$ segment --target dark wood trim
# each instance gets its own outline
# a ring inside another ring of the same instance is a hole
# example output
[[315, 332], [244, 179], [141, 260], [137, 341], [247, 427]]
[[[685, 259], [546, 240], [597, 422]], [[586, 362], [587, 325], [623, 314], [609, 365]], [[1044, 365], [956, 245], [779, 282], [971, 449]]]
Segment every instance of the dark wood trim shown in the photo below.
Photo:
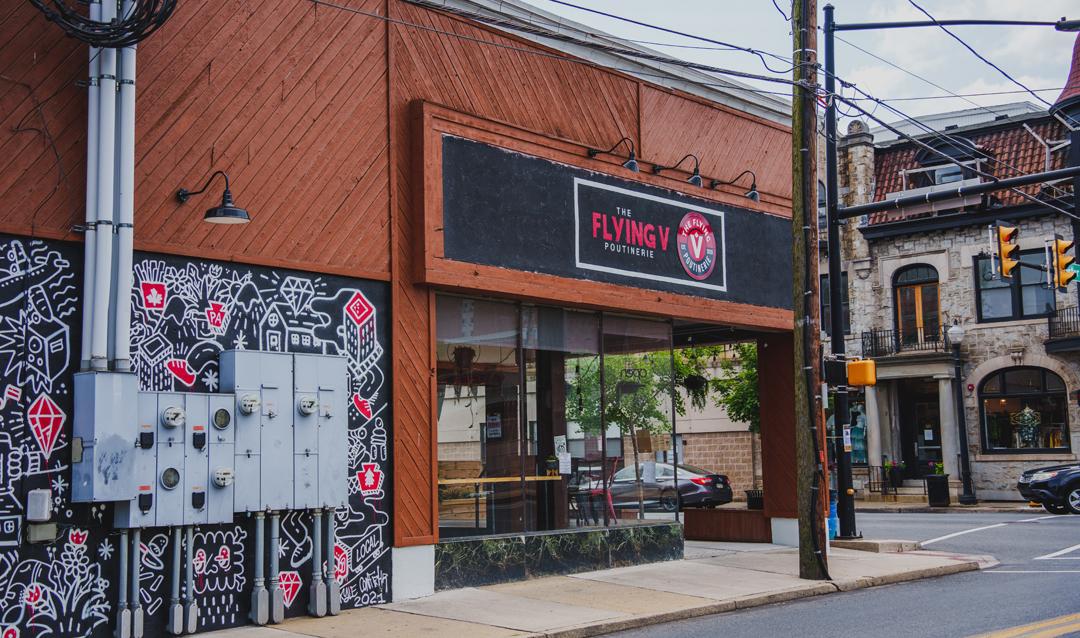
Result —
[[904, 235], [919, 234], [965, 227], [990, 224], [997, 220], [1010, 221], [1026, 218], [1034, 218], [1060, 214], [1055, 210], [1033, 204], [1007, 208], [934, 216], [902, 221], [861, 226], [858, 229], [867, 240], [884, 239]]
[[[481, 292], [597, 309], [617, 310], [711, 322], [722, 320], [724, 324], [766, 330], [791, 331], [794, 321], [792, 311], [709, 299], [687, 295], [515, 270], [451, 260], [445, 257], [442, 229], [442, 135], [451, 134], [562, 163], [650, 184], [719, 203], [743, 206], [746, 200], [742, 195], [702, 189], [687, 193], [684, 181], [673, 177], [632, 172], [616, 164], [586, 157], [587, 146], [541, 135], [512, 126], [478, 118], [428, 103], [413, 103], [411, 115], [414, 129], [414, 160], [422, 163], [417, 192], [417, 225], [423, 229], [423, 259], [414, 262], [418, 282], [466, 292]], [[773, 202], [760, 207], [763, 213], [789, 217], [791, 210]]]

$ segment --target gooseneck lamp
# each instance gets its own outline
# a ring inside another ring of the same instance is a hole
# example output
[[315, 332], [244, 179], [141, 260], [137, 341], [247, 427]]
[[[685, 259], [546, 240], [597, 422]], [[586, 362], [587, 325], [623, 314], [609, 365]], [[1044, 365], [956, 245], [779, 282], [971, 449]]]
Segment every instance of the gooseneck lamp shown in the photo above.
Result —
[[624, 137], [608, 150], [602, 150], [591, 148], [587, 149], [588, 157], [593, 158], [600, 154], [610, 154], [621, 145], [626, 144], [629, 149], [629, 155], [627, 160], [621, 165], [633, 172], [639, 172], [639, 166], [636, 157], [633, 141], [628, 137]]
[[753, 171], [748, 169], [739, 174], [737, 177], [729, 181], [712, 180], [710, 183], [710, 188], [713, 189], [720, 185], [732, 185], [744, 176], [748, 174], [752, 177], [752, 182], [750, 190], [745, 193], [744, 196], [756, 203], [760, 201], [760, 195], [757, 189], [756, 182], [756, 175]]
[[221, 175], [225, 180], [225, 189], [222, 196], [222, 201], [220, 206], [209, 208], [204, 215], [204, 221], [217, 224], [245, 224], [251, 220], [247, 210], [235, 206], [227, 174], [219, 169], [212, 174], [202, 188], [196, 191], [189, 191], [182, 188], [177, 191], [176, 198], [181, 203], [185, 203], [192, 196], [205, 192], [215, 177]]
[[694, 164], [693, 173], [687, 180], [688, 183], [698, 187], [703, 187], [703, 182], [699, 168], [699, 160], [697, 156], [693, 154], [687, 154], [675, 164], [671, 166], [654, 165], [652, 171], [655, 175], [664, 170], [676, 169], [680, 166], [688, 159], [694, 159]]

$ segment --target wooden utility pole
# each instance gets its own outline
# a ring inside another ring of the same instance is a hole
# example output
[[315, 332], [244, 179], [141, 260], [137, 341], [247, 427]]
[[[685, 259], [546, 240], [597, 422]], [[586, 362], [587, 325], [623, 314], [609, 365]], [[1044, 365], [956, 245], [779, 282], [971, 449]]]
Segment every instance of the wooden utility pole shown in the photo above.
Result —
[[827, 565], [825, 523], [828, 501], [825, 455], [825, 436], [820, 391], [820, 327], [818, 321], [818, 268], [816, 216], [817, 203], [816, 148], [817, 131], [816, 96], [816, 0], [794, 0], [792, 9], [794, 77], [792, 112], [792, 193], [793, 273], [795, 429], [796, 471], [799, 527], [800, 578], [820, 580], [829, 578]]

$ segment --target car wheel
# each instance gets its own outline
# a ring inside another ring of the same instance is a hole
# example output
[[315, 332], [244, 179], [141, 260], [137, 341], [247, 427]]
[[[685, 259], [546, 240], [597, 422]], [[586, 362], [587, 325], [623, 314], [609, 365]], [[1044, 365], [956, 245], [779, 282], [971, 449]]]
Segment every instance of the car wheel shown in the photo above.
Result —
[[668, 490], [661, 493], [660, 500], [660, 504], [664, 512], [675, 512], [678, 507], [678, 500], [674, 492], [675, 491]]
[[1065, 495], [1065, 505], [1072, 514], [1080, 514], [1080, 484], [1074, 484], [1069, 488]]
[[1043, 506], [1046, 511], [1052, 514], [1058, 515], [1062, 515], [1069, 514], [1070, 512], [1069, 508], [1062, 504], [1058, 503], [1043, 503]]

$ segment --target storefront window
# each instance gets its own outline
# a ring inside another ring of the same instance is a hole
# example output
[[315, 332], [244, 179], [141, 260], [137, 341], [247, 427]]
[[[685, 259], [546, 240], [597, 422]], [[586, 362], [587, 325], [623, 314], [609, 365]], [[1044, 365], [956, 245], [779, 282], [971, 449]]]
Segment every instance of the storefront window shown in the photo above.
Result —
[[441, 296], [437, 300], [438, 489], [440, 535], [444, 537], [519, 532], [525, 531], [525, 512], [523, 494], [520, 412], [520, 393], [522, 374], [519, 359], [519, 314], [516, 304]]
[[666, 323], [605, 314], [603, 326], [605, 425], [616, 428], [623, 442], [621, 456], [608, 455], [616, 469], [610, 488], [613, 508], [620, 520], [642, 520], [673, 517], [679, 508], [678, 479], [675, 466], [656, 463], [657, 453], [671, 448], [672, 413], [671, 327]]
[[672, 418], [671, 323], [554, 308], [439, 295], [436, 304], [439, 529], [443, 538], [579, 528], [673, 518], [679, 505], [674, 465], [655, 462], [671, 451]]
[[1058, 375], [1042, 368], [1020, 367], [999, 371], [986, 378], [981, 384], [979, 393], [983, 430], [984, 452], [1036, 453], [1048, 451], [1067, 451], [1070, 447], [1067, 417], [1067, 397], [1064, 383]]

